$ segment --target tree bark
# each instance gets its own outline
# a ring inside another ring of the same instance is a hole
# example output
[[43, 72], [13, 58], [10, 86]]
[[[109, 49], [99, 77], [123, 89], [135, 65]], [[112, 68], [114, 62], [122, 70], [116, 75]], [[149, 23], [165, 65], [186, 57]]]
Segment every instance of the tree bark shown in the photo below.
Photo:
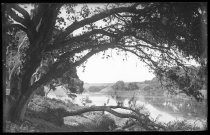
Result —
[[23, 120], [25, 111], [25, 106], [26, 108], [27, 101], [29, 98], [30, 97], [26, 97], [22, 95], [21, 95], [19, 99], [18, 99], [16, 104], [15, 105], [11, 110], [14, 110], [10, 113], [13, 113], [11, 120], [14, 121], [19, 121]]
[[7, 102], [6, 104], [7, 108], [6, 108], [5, 112], [7, 116], [6, 117], [7, 120], [15, 121], [17, 121], [15, 120], [20, 118], [16, 118], [17, 114], [18, 116], [20, 111], [21, 113], [22, 109], [21, 104], [25, 104], [24, 103], [25, 98], [23, 96], [21, 92], [21, 89], [20, 89], [22, 85], [27, 85], [23, 82], [22, 82], [20, 77], [15, 73], [14, 74], [16, 75], [12, 76], [10, 84], [11, 84], [10, 94], [7, 98]]
[[[33, 96], [36, 91], [36, 89], [41, 85], [37, 86], [37, 88], [32, 90], [33, 89], [28, 88], [26, 92], [22, 94], [18, 97], [16, 99], [10, 95], [8, 96], [6, 101], [8, 101], [5, 103], [4, 114], [4, 118], [7, 120], [14, 121], [12, 122], [18, 121], [22, 121], [24, 119], [24, 115], [28, 104], [30, 100]], [[21, 84], [24, 85], [24, 83]]]
[[[23, 120], [24, 115], [27, 104], [31, 97], [31, 95], [35, 89], [31, 90], [29, 90], [30, 86], [30, 82], [32, 74], [34, 73], [37, 67], [38, 67], [41, 60], [40, 61], [39, 59], [35, 57], [30, 59], [26, 62], [28, 63], [22, 66], [26, 66], [20, 69], [19, 69], [20, 67], [20, 63], [15, 66], [10, 76], [10, 95], [7, 96], [7, 99], [4, 104], [5, 104], [4, 116], [6, 120], [15, 121]], [[20, 72], [19, 70], [20, 70], [22, 71]]]
[[[162, 130], [166, 130], [167, 129], [163, 126], [157, 124], [151, 120], [145, 115], [137, 111], [127, 107], [119, 106], [90, 106], [92, 107], [88, 107], [72, 111], [68, 112], [65, 112], [63, 115], [63, 117], [70, 116], [79, 115], [87, 112], [96, 111], [106, 111], [118, 117], [123, 118], [132, 118], [136, 120], [143, 128], [149, 131], [154, 131], [162, 129]], [[130, 114], [120, 113], [113, 110], [114, 109], [116, 109], [119, 108], [132, 111], [135, 114]]]
[[[21, 64], [22, 68], [19, 70], [22, 72], [18, 72], [18, 71], [20, 67], [19, 65], [16, 66], [10, 77], [10, 94], [4, 101], [4, 119], [14, 121], [23, 120], [25, 110], [29, 101], [33, 95], [33, 94], [40, 85], [43, 85], [43, 82], [39, 84], [32, 88], [30, 81], [33, 74], [39, 65], [41, 61], [41, 51], [45, 45], [49, 42], [52, 35], [53, 28], [55, 23], [57, 14], [61, 5], [61, 3], [58, 7], [57, 4], [52, 5], [48, 5], [46, 6], [50, 8], [44, 8], [44, 11], [39, 11], [44, 13], [46, 15], [40, 17], [44, 17], [45, 21], [44, 22], [42, 26], [41, 24], [42, 29], [36, 31], [35, 27], [37, 27], [38, 26], [33, 27], [33, 22], [31, 22], [30, 18], [26, 11], [17, 5], [15, 3], [14, 5], [10, 5], [9, 13], [12, 18], [16, 21], [24, 26], [28, 27], [27, 28], [26, 32], [29, 39], [30, 44], [28, 49], [26, 52], [25, 62]], [[19, 17], [11, 8], [13, 8], [22, 14], [24, 18]], [[6, 90], [5, 88], [3, 94], [6, 95]], [[38, 36], [37, 32], [40, 32]]]

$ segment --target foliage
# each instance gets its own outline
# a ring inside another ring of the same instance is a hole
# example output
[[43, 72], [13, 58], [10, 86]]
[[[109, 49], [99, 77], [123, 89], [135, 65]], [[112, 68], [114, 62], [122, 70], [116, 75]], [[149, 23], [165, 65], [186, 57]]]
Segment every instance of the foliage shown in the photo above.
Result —
[[54, 125], [61, 126], [64, 124], [63, 118], [59, 116], [62, 116], [62, 113], [60, 113], [60, 109], [56, 108], [52, 109], [49, 109], [45, 112], [35, 112], [30, 110], [26, 110], [28, 111], [26, 115], [34, 118], [44, 120], [54, 124]]
[[[116, 129], [116, 125], [115, 122], [110, 116], [106, 115], [99, 115], [95, 117], [94, 116], [93, 123], [88, 125], [87, 125], [90, 129], [94, 129], [96, 131], [112, 131], [115, 127]], [[92, 126], [94, 127], [89, 127]]]
[[167, 129], [167, 130], [172, 131], [196, 131], [203, 130], [203, 129], [195, 125], [191, 124], [186, 121], [173, 121], [175, 122], [170, 122], [166, 124], [165, 125]]
[[[55, 108], [59, 107], [63, 108], [61, 107], [68, 109], [66, 108], [71, 108], [73, 105], [74, 104], [69, 101], [67, 103], [62, 100], [53, 98], [51, 99], [52, 98], [43, 97], [38, 95], [34, 95], [34, 96], [30, 101], [28, 105], [29, 108], [36, 111], [41, 111], [39, 110], [43, 108], [41, 107], [39, 107], [43, 105], [47, 107]], [[34, 109], [32, 108], [35, 107]], [[38, 106], [39, 104], [40, 106]]]
[[[163, 126], [165, 127], [166, 131], [198, 131], [205, 130], [205, 128], [206, 127], [202, 128], [196, 125], [189, 123], [186, 121], [171, 121], [171, 122], [163, 124], [159, 123], [158, 124], [158, 125]], [[126, 129], [128, 131], [145, 131], [144, 127], [143, 129], [141, 125], [132, 120], [129, 120], [129, 121], [125, 123], [129, 124], [127, 123], [131, 122], [129, 123], [134, 122], [136, 123], [132, 126]]]
[[31, 118], [32, 117], [45, 120], [50, 122], [56, 125], [61, 126], [64, 124], [63, 115], [64, 114], [67, 112], [66, 110], [68, 106], [68, 105], [61, 101], [53, 99], [53, 100], [42, 97], [37, 96], [30, 102], [28, 107], [27, 110], [27, 116], [28, 114]]
[[42, 87], [38, 89], [36, 93], [36, 94], [41, 96], [45, 96], [45, 94], [44, 87]]
[[112, 87], [114, 88], [112, 89], [119, 90], [125, 90], [125, 85], [124, 81], [117, 81]]
[[118, 81], [111, 87], [115, 90], [137, 90], [139, 88], [136, 82], [131, 82], [127, 84], [123, 81]]
[[[123, 131], [146, 131], [139, 123], [132, 119], [128, 119], [125, 123], [123, 127]], [[130, 125], [132, 126], [129, 126]]]
[[128, 83], [127, 86], [127, 90], [135, 90], [139, 88], [137, 84], [138, 83], [132, 82], [130, 83]]
[[143, 88], [146, 91], [151, 93], [151, 91], [155, 95], [159, 93], [162, 94], [168, 91], [168, 94], [175, 95], [185, 94], [190, 97], [194, 97], [197, 101], [201, 101], [204, 99], [204, 95], [199, 91], [206, 87], [207, 83], [205, 74], [207, 73], [206, 69], [207, 67], [200, 66], [196, 67], [193, 66], [189, 67], [185, 67], [181, 68], [177, 66], [175, 67], [171, 67], [160, 76], [158, 75], [150, 81], [148, 80], [143, 83], [149, 84]]
[[24, 57], [24, 53], [27, 48], [28, 44], [29, 44], [28, 41], [27, 35], [22, 31], [16, 31], [18, 32], [10, 31], [10, 34], [12, 34], [7, 36], [11, 36], [11, 39], [8, 44], [6, 52], [6, 73], [7, 87], [9, 87], [9, 81], [11, 74], [17, 65], [21, 65], [22, 62], [24, 62], [23, 57]]
[[10, 121], [6, 121], [6, 127], [5, 132], [15, 133], [20, 132], [39, 132], [39, 130], [38, 130], [36, 125], [34, 125], [31, 123], [27, 121], [25, 121], [21, 123], [13, 123]]
[[151, 10], [146, 14], [138, 14], [132, 18], [133, 26], [136, 30], [140, 30], [145, 32], [149, 32], [154, 37], [156, 42], [163, 44], [167, 44], [170, 46], [175, 46], [186, 55], [186, 57], [192, 56], [196, 59], [200, 58], [204, 48], [202, 48], [206, 45], [206, 41], [201, 40], [208, 35], [203, 35], [204, 29], [201, 28], [206, 27], [207, 21], [206, 17], [207, 13], [205, 10], [205, 3], [190, 3], [172, 2], [164, 3], [153, 3], [142, 5], [147, 8]]
[[176, 94], [180, 93], [184, 93], [189, 96], [194, 97], [197, 101], [201, 101], [204, 99], [204, 95], [199, 91], [207, 84], [206, 79], [206, 77], [204, 77], [206, 72], [200, 70], [206, 69], [202, 67], [193, 67], [189, 69], [176, 67], [173, 67], [164, 73], [166, 77], [160, 78], [160, 79], [162, 83], [169, 91], [170, 92]]
[[102, 115], [102, 117], [98, 118], [97, 117], [95, 118], [96, 122], [97, 125], [100, 130], [105, 131], [103, 130], [107, 131], [110, 131], [114, 129], [115, 127], [116, 129], [116, 125], [114, 120], [107, 115]]
[[[56, 87], [61, 86], [63, 86], [65, 89], [66, 94], [77, 93], [82, 93], [84, 90], [83, 86], [84, 82], [80, 80], [78, 76], [77, 77], [76, 69], [70, 69], [68, 73], [63, 74], [61, 78], [56, 78], [51, 81], [45, 85], [49, 88], [49, 92], [51, 90], [56, 90]], [[43, 71], [44, 73], [48, 71], [46, 71], [49, 65], [47, 64], [48, 65], [43, 64], [39, 69], [37, 72], [37, 74], [35, 76], [37, 75], [41, 77], [43, 75]]]
[[[72, 78], [72, 74], [68, 74], [70, 75], [63, 76], [61, 80], [62, 80], [62, 84], [63, 84], [65, 88], [69, 90], [67, 93], [67, 94], [70, 93], [82, 93], [84, 91], [83, 84], [84, 86], [84, 82], [80, 80], [78, 76], [76, 75], [75, 78]], [[75, 68], [74, 71], [71, 73], [76, 74], [76, 70]], [[69, 77], [65, 77], [67, 76], [68, 76]]]

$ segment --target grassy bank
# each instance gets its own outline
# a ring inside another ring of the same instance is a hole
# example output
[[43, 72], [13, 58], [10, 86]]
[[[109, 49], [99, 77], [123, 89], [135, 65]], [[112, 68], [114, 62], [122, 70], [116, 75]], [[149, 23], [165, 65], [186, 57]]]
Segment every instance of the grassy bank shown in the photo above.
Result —
[[69, 102], [70, 103], [65, 103], [60, 100], [54, 99], [50, 99], [48, 98], [35, 95], [34, 97], [29, 104], [25, 115], [25, 119], [21, 122], [17, 123], [13, 123], [9, 121], [6, 122], [6, 127], [5, 131], [8, 132], [76, 132], [97, 131], [110, 131], [109, 126], [111, 122], [115, 126], [115, 122], [112, 118], [102, 114], [102, 112], [92, 112], [86, 113], [82, 115], [73, 116], [65, 117], [63, 118], [61, 114], [62, 113], [60, 108], [62, 108], [69, 111], [74, 110], [76, 110], [82, 108], [82, 106], [75, 105]]

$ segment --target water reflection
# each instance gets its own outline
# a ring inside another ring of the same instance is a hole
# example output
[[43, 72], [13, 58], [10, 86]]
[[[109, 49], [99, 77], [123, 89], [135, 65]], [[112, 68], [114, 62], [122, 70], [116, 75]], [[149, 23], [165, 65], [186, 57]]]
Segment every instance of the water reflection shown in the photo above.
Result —
[[[107, 95], [99, 93], [85, 93], [81, 94], [78, 94], [76, 98], [72, 99], [68, 99], [75, 104], [78, 104], [79, 106], [83, 106], [83, 100], [84, 98], [88, 98], [91, 102], [84, 105], [87, 106], [101, 106], [105, 105], [110, 106], [116, 106], [119, 101], [122, 102], [123, 106], [128, 107], [129, 107], [129, 104], [130, 98], [124, 97], [117, 97], [111, 94], [112, 95]], [[185, 120], [185, 118], [181, 116], [177, 116], [167, 112], [168, 111], [158, 109], [149, 103], [147, 102], [145, 102], [144, 98], [141, 96], [137, 96], [135, 100], [136, 104], [137, 109], [138, 108], [143, 106], [145, 108], [141, 110], [141, 113], [148, 113], [152, 119], [157, 119], [157, 122], [166, 123], [171, 122], [169, 121]], [[196, 119], [192, 119], [188, 122], [192, 124], [196, 122], [196, 124], [201, 127], [203, 126], [203, 122]], [[117, 108], [119, 109], [115, 109], [115, 111], [122, 113], [130, 113], [130, 111], [128, 110]], [[167, 104], [166, 102], [163, 103], [163, 106]], [[110, 113], [106, 112], [104, 113], [108, 114]]]
[[[159, 118], [159, 122], [167, 122], [172, 121], [177, 119], [181, 120], [181, 118], [177, 118], [165, 112], [159, 110], [150, 104], [144, 102], [138, 99], [136, 102], [136, 107], [140, 107], [144, 106], [145, 109], [142, 110], [143, 113], [149, 113], [151, 118], [156, 119], [158, 116]], [[114, 106], [117, 105], [117, 101], [111, 96], [104, 95], [98, 94], [90, 94], [92, 95], [86, 94], [82, 94], [84, 95], [78, 95], [76, 99], [73, 101], [75, 104], [82, 105], [82, 103], [81, 102], [83, 97], [88, 96], [92, 103], [86, 104], [89, 106], [95, 105], [96, 106], [103, 106], [105, 104], [109, 106], [112, 105]], [[124, 98], [123, 102], [123, 106], [128, 107], [129, 107], [129, 103], [128, 103], [130, 99], [126, 98]], [[129, 113], [130, 111], [118, 108], [114, 110], [123, 113]], [[108, 104], [107, 102], [108, 100]]]

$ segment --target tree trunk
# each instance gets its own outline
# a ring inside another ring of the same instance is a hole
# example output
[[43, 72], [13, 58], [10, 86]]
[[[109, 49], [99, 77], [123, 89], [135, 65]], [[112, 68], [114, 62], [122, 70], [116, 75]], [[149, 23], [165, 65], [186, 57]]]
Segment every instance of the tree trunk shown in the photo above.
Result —
[[[6, 86], [8, 85], [6, 85], [7, 83], [7, 78], [6, 80], [7, 76], [6, 78], [6, 72], [7, 72], [5, 64], [3, 64], [3, 108], [7, 107], [5, 106], [7, 101], [6, 102], [6, 98], [7, 90], [6, 92], [7, 88]], [[5, 114], [3, 114], [3, 129], [5, 129], [5, 121], [6, 123], [5, 118], [5, 116], [4, 118]]]
[[6, 101], [4, 103], [4, 112], [3, 116], [4, 118], [4, 122], [7, 120], [14, 122], [23, 120], [25, 111], [30, 98], [31, 97], [20, 96], [20, 98], [18, 100], [14, 101], [11, 97], [10, 95], [6, 97]]
[[12, 117], [12, 121], [22, 121], [24, 117], [25, 111], [30, 98], [30, 97], [25, 96], [21, 96], [17, 102], [16, 106], [12, 106], [15, 107], [10, 110], [15, 110], [11, 113], [13, 113]]
[[[33, 96], [36, 91], [37, 90], [33, 90], [29, 89], [25, 92], [27, 93], [22, 94], [17, 98], [19, 99], [14, 99], [11, 94], [7, 97], [7, 101], [4, 107], [5, 107], [4, 118], [7, 120], [14, 121], [12, 122], [18, 121], [22, 121], [24, 119], [24, 115], [28, 104], [30, 100]], [[23, 82], [22, 84], [24, 84]]]
[[21, 82], [18, 74], [18, 67], [16, 64], [9, 78], [10, 82], [9, 81], [10, 85], [10, 94], [7, 96], [6, 97], [4, 104], [4, 116], [5, 120], [11, 120], [12, 117], [10, 116], [14, 115], [12, 113], [13, 109], [11, 108], [15, 108], [12, 106], [15, 106], [15, 102], [16, 104], [18, 97], [19, 99], [20, 91], [20, 86]]
[[23, 95], [17, 96], [9, 95], [7, 98], [5, 108], [5, 117], [7, 120], [14, 121], [22, 120], [21, 116], [25, 105], [28, 99], [27, 97]]
[[[24, 71], [26, 72], [20, 71], [25, 74], [21, 74], [19, 71], [19, 65], [18, 64], [13, 71], [10, 76], [10, 95], [8, 96], [7, 97], [4, 107], [4, 117], [6, 120], [15, 121], [23, 120], [24, 114], [28, 103], [32, 95], [33, 91], [34, 90], [29, 90], [30, 86], [30, 80], [33, 73], [33, 71], [37, 68], [31, 67], [33, 68], [29, 67], [27, 72], [27, 70]], [[33, 66], [36, 66], [34, 65], [30, 64]], [[38, 60], [37, 64], [39, 62]]]

